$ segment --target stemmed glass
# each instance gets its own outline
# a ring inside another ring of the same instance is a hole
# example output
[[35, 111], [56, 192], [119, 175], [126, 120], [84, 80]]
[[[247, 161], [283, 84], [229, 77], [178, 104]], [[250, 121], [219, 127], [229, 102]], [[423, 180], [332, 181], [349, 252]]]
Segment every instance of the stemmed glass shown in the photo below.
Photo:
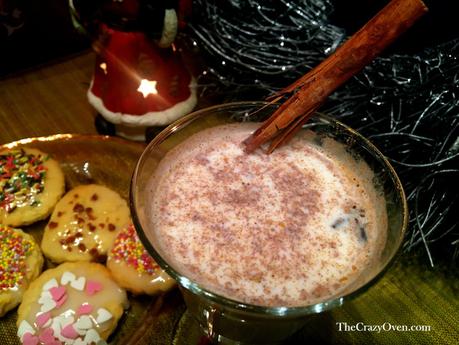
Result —
[[388, 219], [386, 242], [377, 260], [364, 270], [364, 274], [338, 295], [315, 304], [298, 307], [266, 307], [247, 304], [221, 296], [201, 286], [168, 263], [158, 245], [155, 230], [151, 228], [148, 200], [149, 200], [147, 184], [158, 164], [168, 151], [195, 133], [213, 126], [241, 121], [261, 121], [269, 116], [277, 106], [261, 102], [239, 102], [213, 106], [200, 110], [182, 118], [169, 126], [151, 141], [138, 161], [131, 183], [130, 205], [135, 226], [144, 245], [160, 266], [172, 277], [176, 280], [183, 295], [188, 311], [198, 322], [204, 334], [214, 342], [233, 344], [255, 343], [264, 344], [281, 342], [304, 326], [307, 321], [307, 316], [340, 306], [346, 301], [364, 292], [382, 276], [394, 259], [402, 242], [407, 225], [408, 213], [406, 201], [402, 185], [394, 170], [382, 153], [368, 140], [349, 127], [324, 114], [316, 114], [304, 127], [343, 143], [354, 156], [365, 160], [375, 174], [374, 185], [385, 196]]

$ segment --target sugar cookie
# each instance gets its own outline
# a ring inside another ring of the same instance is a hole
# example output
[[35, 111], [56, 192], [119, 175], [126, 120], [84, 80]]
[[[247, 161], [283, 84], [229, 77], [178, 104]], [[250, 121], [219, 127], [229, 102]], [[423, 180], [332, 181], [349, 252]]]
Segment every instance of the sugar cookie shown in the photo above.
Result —
[[102, 344], [115, 329], [124, 309], [128, 307], [127, 293], [113, 281], [107, 269], [102, 264], [86, 262], [71, 263], [69, 262], [43, 272], [30, 286], [23, 296], [23, 300], [18, 310], [18, 336], [24, 344], [90, 344]]
[[166, 291], [175, 285], [175, 281], [171, 278], [162, 270], [148, 253], [140, 241], [133, 225], [131, 224], [120, 231], [108, 256], [107, 263], [108, 268], [119, 285], [136, 294], [154, 294], [160, 291]]
[[14, 308], [21, 302], [23, 294], [31, 282], [40, 274], [43, 264], [43, 259], [39, 247], [31, 236], [25, 233], [21, 230], [2, 225], [0, 225], [0, 317], [10, 310]]
[[59, 263], [66, 261], [105, 261], [108, 250], [112, 247], [114, 241], [119, 231], [129, 223], [129, 209], [125, 200], [116, 192], [102, 185], [91, 184], [78, 186], [71, 190], [58, 202], [48, 223], [45, 228], [41, 246], [44, 255], [54, 262]]
[[46, 154], [36, 149], [28, 148], [20, 148], [18, 149], [6, 149], [0, 150], [0, 223], [15, 226], [27, 225], [39, 220], [46, 218], [51, 213], [53, 208], [64, 192], [65, 186], [65, 181], [63, 173], [58, 162], [52, 159]]

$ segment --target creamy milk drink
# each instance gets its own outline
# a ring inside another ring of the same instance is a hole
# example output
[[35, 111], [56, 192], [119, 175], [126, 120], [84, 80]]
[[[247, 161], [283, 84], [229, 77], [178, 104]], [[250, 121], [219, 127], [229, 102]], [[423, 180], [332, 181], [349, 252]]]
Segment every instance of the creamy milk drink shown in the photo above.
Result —
[[210, 128], [194, 135], [167, 153], [148, 183], [150, 230], [155, 232], [158, 253], [177, 271], [211, 292], [240, 302], [268, 307], [284, 306], [289, 307], [309, 305], [338, 296], [365, 273], [365, 269], [378, 259], [386, 240], [387, 222], [385, 199], [374, 187], [372, 171], [363, 160], [355, 158], [343, 145], [327, 137], [320, 137], [310, 130], [300, 133], [287, 144], [268, 155], [261, 150], [247, 155], [241, 142], [261, 124], [251, 123], [237, 123]]

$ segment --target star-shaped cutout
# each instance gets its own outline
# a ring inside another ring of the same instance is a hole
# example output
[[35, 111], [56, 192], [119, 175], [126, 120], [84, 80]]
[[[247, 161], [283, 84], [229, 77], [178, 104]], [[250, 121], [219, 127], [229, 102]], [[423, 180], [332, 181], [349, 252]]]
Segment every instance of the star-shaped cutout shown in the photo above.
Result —
[[157, 94], [158, 92], [156, 88], [157, 82], [158, 81], [151, 81], [146, 79], [142, 79], [139, 86], [137, 90], [138, 91], [143, 94], [144, 98], [151, 94]]

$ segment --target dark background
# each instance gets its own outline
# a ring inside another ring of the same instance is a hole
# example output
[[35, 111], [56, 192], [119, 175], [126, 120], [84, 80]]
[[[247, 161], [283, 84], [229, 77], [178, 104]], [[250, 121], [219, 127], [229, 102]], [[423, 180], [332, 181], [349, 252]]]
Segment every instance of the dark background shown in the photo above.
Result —
[[[74, 28], [71, 21], [67, 0], [0, 0], [0, 78], [47, 63], [55, 61], [90, 48], [89, 39]], [[414, 54], [425, 48], [459, 37], [458, 11], [456, 9], [458, 0], [425, 0], [431, 11], [384, 53], [386, 54], [395, 53]], [[349, 35], [357, 30], [388, 2], [388, 0], [335, 0], [335, 10], [331, 18], [331, 22], [346, 29]]]
[[47, 63], [82, 51], [90, 47], [89, 42], [85, 36], [78, 33], [72, 24], [67, 0], [0, 0], [0, 78], [11, 74]]
[[[408, 31], [386, 50], [385, 54], [396, 53], [409, 54], [416, 53], [425, 48], [431, 46], [446, 42], [459, 37], [459, 24], [458, 15], [459, 0], [423, 0], [429, 9], [428, 13], [417, 21]], [[376, 13], [387, 4], [390, 0], [334, 0], [335, 10], [331, 19], [336, 25], [345, 28], [349, 35], [356, 31], [362, 26]]]

